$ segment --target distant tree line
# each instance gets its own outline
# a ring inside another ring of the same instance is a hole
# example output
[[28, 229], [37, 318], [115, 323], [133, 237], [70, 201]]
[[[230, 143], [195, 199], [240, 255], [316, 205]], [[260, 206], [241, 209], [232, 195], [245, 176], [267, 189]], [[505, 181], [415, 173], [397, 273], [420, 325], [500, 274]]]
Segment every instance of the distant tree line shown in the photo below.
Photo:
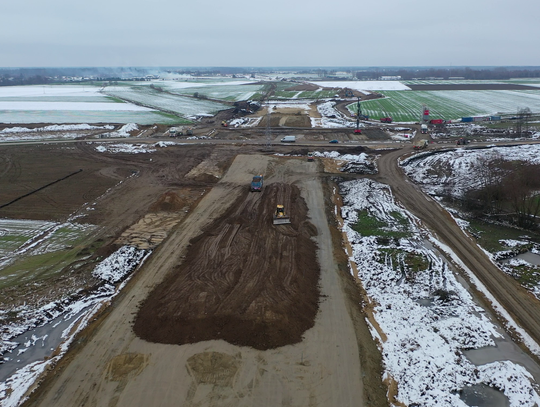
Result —
[[6, 86], [25, 85], [42, 84], [46, 84], [52, 82], [52, 80], [45, 76], [38, 75], [27, 77], [20, 76], [16, 77], [9, 76], [0, 76], [0, 86]]
[[473, 80], [501, 80], [515, 78], [540, 78], [540, 69], [534, 68], [535, 69], [495, 67], [497, 68], [474, 69], [470, 68], [437, 68], [415, 69], [398, 68], [394, 69], [385, 68], [384, 70], [378, 69], [356, 72], [357, 79], [376, 79], [382, 76], [401, 76], [402, 79], [409, 80], [420, 78], [440, 78], [444, 79], [455, 78], [461, 78]]

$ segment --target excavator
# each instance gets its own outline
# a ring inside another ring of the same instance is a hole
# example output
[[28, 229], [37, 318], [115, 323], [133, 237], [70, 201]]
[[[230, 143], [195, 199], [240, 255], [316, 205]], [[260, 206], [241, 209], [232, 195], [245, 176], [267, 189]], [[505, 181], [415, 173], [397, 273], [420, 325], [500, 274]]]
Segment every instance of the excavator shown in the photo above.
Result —
[[277, 204], [279, 205], [276, 206], [276, 210], [273, 217], [273, 224], [275, 225], [286, 224], [291, 224], [290, 217], [286, 215], [284, 209], [284, 205]]

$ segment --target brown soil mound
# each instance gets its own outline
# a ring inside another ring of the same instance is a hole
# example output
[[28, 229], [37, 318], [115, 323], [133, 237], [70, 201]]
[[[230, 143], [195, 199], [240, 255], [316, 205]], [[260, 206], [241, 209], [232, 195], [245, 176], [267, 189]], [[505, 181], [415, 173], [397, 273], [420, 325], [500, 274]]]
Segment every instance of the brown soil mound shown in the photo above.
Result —
[[[318, 309], [319, 293], [318, 281], [320, 273], [316, 258], [316, 245], [311, 238], [316, 232], [312, 224], [307, 221], [307, 206], [296, 186], [281, 184], [269, 184], [261, 194], [244, 192], [230, 209], [192, 243], [184, 263], [153, 291], [142, 305], [135, 320], [134, 331], [140, 338], [153, 342], [172, 344], [184, 344], [213, 339], [223, 339], [233, 344], [261, 349], [270, 349], [301, 341], [303, 333], [312, 326]], [[277, 203], [283, 203], [291, 213], [291, 225], [272, 225], [272, 214]]]
[[159, 212], [164, 211], [169, 212], [174, 211], [178, 211], [182, 209], [186, 206], [186, 202], [181, 199], [175, 192], [169, 191], [160, 196], [160, 197], [150, 208], [150, 212]]

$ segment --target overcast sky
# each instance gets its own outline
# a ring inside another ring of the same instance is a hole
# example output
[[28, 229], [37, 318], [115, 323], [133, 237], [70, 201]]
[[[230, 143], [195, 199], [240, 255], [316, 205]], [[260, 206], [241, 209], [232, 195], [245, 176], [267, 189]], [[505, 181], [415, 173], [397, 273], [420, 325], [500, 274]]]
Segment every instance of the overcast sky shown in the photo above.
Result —
[[449, 1], [409, 0], [386, 0], [365, 2], [349, 0], [320, 1], [278, 0], [263, 2], [239, 0], [158, 0], [152, 1], [128, 0], [4, 0], [0, 9], [0, 67], [111, 66], [400, 66], [516, 66], [521, 65], [540, 66], [540, 2], [531, 0], [459, 0]]

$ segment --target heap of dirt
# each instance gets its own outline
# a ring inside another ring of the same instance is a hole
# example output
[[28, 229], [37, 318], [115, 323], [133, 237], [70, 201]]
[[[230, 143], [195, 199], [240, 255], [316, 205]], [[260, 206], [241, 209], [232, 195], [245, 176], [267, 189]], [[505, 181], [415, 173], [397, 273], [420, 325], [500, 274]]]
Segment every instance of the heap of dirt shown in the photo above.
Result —
[[150, 208], [150, 212], [169, 212], [178, 211], [182, 209], [186, 206], [186, 202], [180, 198], [177, 194], [171, 191], [168, 191], [159, 197], [159, 198]]
[[[223, 339], [233, 344], [264, 350], [300, 342], [305, 331], [313, 326], [319, 303], [319, 266], [316, 259], [316, 245], [311, 238], [316, 234], [315, 228], [307, 219], [307, 206], [296, 186], [283, 184], [269, 184], [261, 194], [244, 192], [226, 213], [197, 238], [192, 241], [185, 260], [163, 283], [156, 287], [142, 305], [135, 320], [134, 330], [137, 335], [147, 341], [170, 344], [183, 344], [215, 339]], [[277, 203], [283, 203], [287, 209], [291, 208], [291, 225], [273, 225], [272, 216]]]

